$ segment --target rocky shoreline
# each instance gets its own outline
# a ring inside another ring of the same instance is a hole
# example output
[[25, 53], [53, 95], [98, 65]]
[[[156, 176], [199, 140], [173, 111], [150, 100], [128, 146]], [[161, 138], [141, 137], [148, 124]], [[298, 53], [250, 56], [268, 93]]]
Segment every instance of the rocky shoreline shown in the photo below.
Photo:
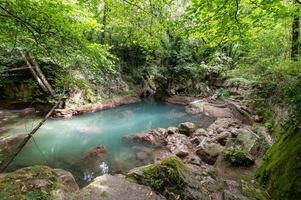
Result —
[[140, 98], [131, 96], [132, 97], [127, 96], [127, 97], [118, 96], [108, 100], [100, 101], [102, 102], [93, 103], [82, 105], [74, 105], [67, 107], [63, 109], [55, 109], [54, 113], [52, 114], [52, 118], [71, 118], [72, 116], [79, 115], [87, 113], [91, 113], [99, 111], [113, 108], [124, 105], [140, 102], [141, 100]]
[[[166, 102], [184, 105], [187, 112], [197, 115], [202, 119], [206, 116], [212, 120], [208, 127], [202, 127], [190, 122], [181, 123], [178, 127], [161, 128], [142, 133], [129, 135], [123, 138], [123, 142], [131, 144], [135, 149], [137, 156], [143, 159], [151, 159], [155, 163], [146, 166], [133, 169], [127, 174], [113, 176], [106, 174], [98, 177], [86, 187], [79, 189], [72, 175], [66, 172], [58, 174], [55, 170], [47, 167], [48, 173], [42, 179], [29, 176], [35, 180], [28, 180], [28, 175], [39, 169], [44, 169], [44, 166], [35, 166], [22, 169], [6, 174], [0, 174], [0, 191], [4, 191], [3, 195], [10, 195], [18, 190], [21, 198], [32, 192], [42, 195], [41, 191], [47, 191], [47, 199], [81, 199], [86, 200], [109, 199], [114, 200], [118, 199], [129, 200], [174, 200], [178, 199], [189, 200], [209, 199], [218, 200], [237, 200], [268, 199], [268, 195], [259, 188], [252, 178], [247, 180], [243, 177], [252, 175], [257, 167], [259, 159], [265, 151], [264, 145], [269, 144], [267, 132], [262, 127], [256, 128], [252, 125], [256, 118], [248, 108], [238, 101], [226, 100], [199, 99], [182, 96], [176, 96], [166, 99]], [[120, 105], [137, 102], [137, 99], [128, 98], [128, 99], [119, 98], [103, 103], [78, 109], [58, 110], [58, 117], [66, 117], [87, 112], [93, 112], [114, 107]], [[88, 156], [96, 154], [100, 158], [107, 150], [101, 146], [91, 152]], [[8, 179], [10, 183], [18, 182], [16, 188], [10, 191], [6, 190]], [[147, 151], [148, 148], [137, 148], [151, 146], [155, 151]], [[55, 181], [48, 182], [50, 178]], [[54, 188], [52, 182], [56, 183]]]

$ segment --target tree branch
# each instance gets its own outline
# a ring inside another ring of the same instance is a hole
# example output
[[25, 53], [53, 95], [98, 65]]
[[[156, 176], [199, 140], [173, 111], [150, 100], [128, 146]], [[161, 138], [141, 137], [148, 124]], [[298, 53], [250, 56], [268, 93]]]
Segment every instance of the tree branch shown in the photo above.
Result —
[[[8, 10], [4, 8], [4, 7], [0, 5], [0, 10], [2, 10], [8, 14], [10, 16], [16, 20], [14, 21], [16, 21], [22, 25], [25, 26], [26, 29], [30, 32], [33, 37], [33, 38], [38, 45], [38, 41], [36, 36], [34, 32], [40, 33], [39, 32], [35, 27], [28, 22], [22, 19]], [[3, 14], [2, 16], [4, 16]]]
[[239, 0], [235, 0], [236, 8], [235, 13], [235, 17], [234, 15], [235, 19], [238, 29], [240, 37], [241, 39], [242, 37], [241, 26], [239, 20], [238, 19], [239, 5]]

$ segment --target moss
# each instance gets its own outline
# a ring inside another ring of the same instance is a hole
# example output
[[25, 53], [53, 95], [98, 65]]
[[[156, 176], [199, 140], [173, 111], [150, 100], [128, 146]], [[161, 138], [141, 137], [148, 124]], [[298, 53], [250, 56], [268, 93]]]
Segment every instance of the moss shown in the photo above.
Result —
[[[6, 176], [0, 179], [0, 195], [2, 200], [24, 199], [28, 200], [33, 199], [42, 200], [46, 200], [50, 199], [50, 192], [58, 187], [57, 180], [57, 176], [50, 168], [43, 166], [35, 166], [28, 168], [24, 168], [12, 173], [7, 174]], [[41, 180], [45, 181], [40, 185], [36, 182]]]
[[102, 191], [100, 194], [101, 197], [104, 198], [108, 197], [108, 193], [106, 191]]
[[183, 173], [188, 173], [190, 172], [188, 168], [176, 157], [168, 157], [164, 159], [159, 163], [154, 164], [148, 167], [143, 170], [144, 181], [151, 187], [156, 190], [162, 190], [167, 187], [182, 187], [185, 183], [182, 177]]
[[268, 200], [269, 198], [268, 194], [264, 191], [264, 189], [257, 184], [253, 179], [253, 181], [247, 180], [241, 180], [240, 185], [242, 192], [242, 194], [248, 197], [258, 200]]
[[301, 131], [297, 131], [299, 132], [288, 134], [282, 135], [280, 139], [269, 149], [265, 157], [261, 166], [257, 171], [257, 177], [260, 182], [263, 186], [267, 188], [273, 199], [278, 200], [286, 200], [299, 199], [301, 195], [301, 135]]

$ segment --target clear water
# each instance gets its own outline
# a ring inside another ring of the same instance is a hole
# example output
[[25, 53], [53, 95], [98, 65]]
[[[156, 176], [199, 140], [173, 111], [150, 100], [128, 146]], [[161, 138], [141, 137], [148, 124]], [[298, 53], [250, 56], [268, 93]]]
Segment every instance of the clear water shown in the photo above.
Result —
[[[166, 128], [170, 126], [177, 126], [179, 123], [187, 121], [195, 121], [194, 117], [186, 113], [183, 107], [164, 103], [152, 100], [148, 100], [139, 103], [123, 106], [105, 111], [77, 116], [70, 119], [48, 120], [38, 131], [35, 135], [33, 140], [28, 143], [11, 166], [11, 170], [22, 167], [39, 164], [44, 164], [53, 167], [65, 169], [71, 172], [76, 178], [78, 183], [82, 186], [93, 179], [94, 177], [103, 173], [122, 173], [134, 167], [146, 164], [151, 160], [138, 160], [132, 145], [126, 144], [122, 139], [122, 137], [129, 134], [138, 133], [159, 127]], [[88, 151], [100, 145], [104, 145], [107, 149], [108, 153], [105, 158], [97, 159], [91, 162], [84, 159]], [[27, 122], [27, 126], [20, 124], [13, 129], [9, 131], [9, 134], [14, 134], [22, 132], [28, 132], [31, 127]]]

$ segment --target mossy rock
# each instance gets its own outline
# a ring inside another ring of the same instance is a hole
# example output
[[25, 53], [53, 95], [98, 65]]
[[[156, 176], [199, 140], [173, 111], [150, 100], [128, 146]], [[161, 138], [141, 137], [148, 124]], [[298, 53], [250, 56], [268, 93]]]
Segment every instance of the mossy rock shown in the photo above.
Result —
[[65, 195], [61, 193], [73, 192], [79, 189], [73, 177], [70, 173], [63, 170], [58, 170], [52, 169], [46, 166], [34, 166], [32, 167], [27, 167], [13, 172], [0, 175], [0, 196], [2, 200], [16, 200], [14, 199], [23, 200], [32, 200], [30, 199], [47, 200], [56, 199], [58, 196], [55, 195]]
[[254, 164], [254, 160], [250, 154], [244, 150], [240, 148], [236, 147], [229, 147], [231, 148], [226, 148], [222, 153], [223, 160], [224, 160], [232, 166], [238, 167], [241, 166], [249, 166], [253, 164]]
[[258, 200], [268, 200], [269, 198], [268, 194], [266, 193], [264, 189], [257, 184], [254, 180], [243, 180], [243, 178], [240, 182], [240, 184], [241, 190], [243, 195], [250, 198]]
[[144, 167], [136, 168], [129, 172], [128, 177], [129, 178], [141, 184], [150, 186], [152, 188], [156, 191], [163, 194], [168, 200], [170, 196], [182, 197], [180, 199], [192, 199], [190, 200], [199, 199], [209, 199], [207, 192], [201, 185], [191, 170], [183, 164], [181, 160], [176, 157], [168, 157], [162, 160], [161, 162], [150, 165]]
[[269, 149], [260, 167], [257, 171], [257, 177], [261, 184], [266, 188], [273, 199], [278, 200], [287, 200], [300, 199], [301, 195], [301, 131], [299, 131], [294, 133], [282, 135], [278, 141]]

